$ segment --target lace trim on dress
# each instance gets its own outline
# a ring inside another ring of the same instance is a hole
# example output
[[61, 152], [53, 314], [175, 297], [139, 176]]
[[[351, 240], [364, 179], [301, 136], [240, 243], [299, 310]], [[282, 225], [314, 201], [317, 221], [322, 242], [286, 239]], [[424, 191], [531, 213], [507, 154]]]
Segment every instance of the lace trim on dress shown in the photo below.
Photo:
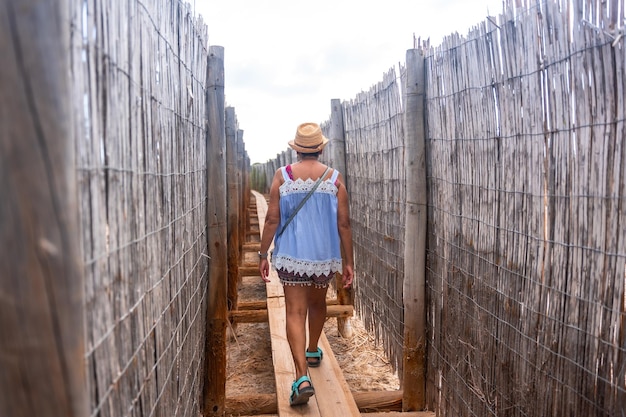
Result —
[[[287, 181], [282, 184], [279, 188], [281, 196], [290, 193], [307, 192], [311, 190], [316, 181], [309, 178], [306, 181], [299, 178], [292, 181]], [[337, 186], [330, 180], [322, 181], [316, 190], [316, 192], [331, 194], [336, 194], [338, 190]]]
[[271, 261], [275, 269], [282, 269], [295, 274], [312, 276], [313, 275], [329, 275], [335, 272], [340, 272], [342, 268], [342, 259], [334, 259], [323, 261], [313, 261], [301, 260], [281, 255]]

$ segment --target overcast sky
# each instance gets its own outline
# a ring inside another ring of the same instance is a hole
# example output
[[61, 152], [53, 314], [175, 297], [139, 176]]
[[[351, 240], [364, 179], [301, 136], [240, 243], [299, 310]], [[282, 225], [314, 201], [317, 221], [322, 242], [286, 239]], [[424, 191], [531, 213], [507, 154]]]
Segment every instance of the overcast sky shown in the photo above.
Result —
[[390, 68], [405, 63], [406, 50], [412, 48], [414, 38], [429, 38], [433, 46], [439, 45], [444, 37], [455, 32], [465, 36], [472, 27], [485, 20], [487, 15], [498, 16], [502, 10], [502, 0], [391, 0], [371, 2], [360, 0], [320, 0], [304, 2], [297, 0], [188, 0], [208, 25], [209, 45], [224, 46], [226, 105], [234, 107], [251, 163], [267, 161], [288, 148], [287, 142], [292, 139], [298, 124], [307, 121], [322, 123], [329, 119], [331, 99], [349, 100], [379, 82]]

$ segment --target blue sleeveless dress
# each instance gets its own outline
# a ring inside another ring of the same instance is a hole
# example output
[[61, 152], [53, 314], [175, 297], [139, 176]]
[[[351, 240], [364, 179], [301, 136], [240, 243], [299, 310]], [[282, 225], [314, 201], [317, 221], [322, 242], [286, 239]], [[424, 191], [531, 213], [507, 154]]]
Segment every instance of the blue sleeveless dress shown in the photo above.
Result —
[[328, 180], [322, 181], [291, 222], [279, 237], [278, 234], [293, 212], [315, 184], [314, 180], [292, 179], [290, 166], [280, 168], [285, 182], [279, 188], [280, 221], [277, 229], [272, 256], [272, 265], [277, 271], [282, 285], [315, 285], [319, 287], [326, 287], [336, 272], [342, 272], [342, 263], [337, 218], [337, 209], [338, 205], [336, 180], [339, 174], [336, 169]]

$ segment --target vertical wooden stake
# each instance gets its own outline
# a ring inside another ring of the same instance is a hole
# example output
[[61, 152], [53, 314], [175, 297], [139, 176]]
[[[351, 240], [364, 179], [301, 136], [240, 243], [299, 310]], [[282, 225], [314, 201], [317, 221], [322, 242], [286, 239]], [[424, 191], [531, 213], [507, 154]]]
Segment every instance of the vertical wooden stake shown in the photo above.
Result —
[[[248, 174], [250, 165], [245, 152], [245, 148], [243, 140], [243, 130], [238, 129], [236, 133], [237, 145], [238, 167], [238, 176], [237, 180], [239, 185], [239, 253], [240, 264], [243, 259], [243, 245], [246, 241], [246, 233], [250, 225], [248, 212], [248, 208], [250, 203], [250, 182]], [[242, 280], [240, 276], [238, 280]]]
[[[338, 170], [343, 176], [347, 184], [347, 178], [345, 152], [345, 141], [343, 117], [342, 105], [340, 99], [331, 99], [331, 108], [330, 131], [328, 134], [330, 143], [327, 145], [330, 149], [329, 161], [329, 165]], [[342, 274], [336, 273], [335, 283], [338, 302], [342, 305], [353, 305], [353, 288], [347, 289], [343, 288], [342, 278]], [[353, 332], [349, 318], [337, 318], [338, 333], [345, 338], [352, 338]]]
[[[228, 221], [227, 225], [228, 231], [228, 310], [233, 310], [237, 308], [238, 296], [239, 266], [239, 192], [237, 157], [237, 123], [235, 115], [235, 109], [229, 106], [226, 110], [226, 155], [227, 163], [226, 167], [227, 189], [227, 197], [228, 205], [227, 210]], [[235, 329], [236, 323], [232, 323], [232, 328]]]
[[89, 412], [86, 386], [84, 332], [83, 278], [79, 234], [72, 115], [73, 100], [70, 92], [69, 3], [65, 1], [6, 0], [0, 8], [0, 51], [3, 61], [0, 77], [0, 238], [0, 330], [0, 415], [16, 417], [37, 416], [87, 416]]
[[404, 336], [402, 384], [403, 392], [403, 411], [414, 411], [423, 409], [425, 405], [425, 351], [426, 345], [425, 322], [425, 277], [427, 206], [425, 158], [425, 125], [424, 118], [425, 82], [424, 59], [422, 50], [412, 49], [406, 53], [406, 68], [407, 74], [405, 118], [406, 208], [403, 298], [404, 306]]
[[224, 48], [220, 46], [210, 46], [208, 61], [206, 106], [207, 116], [207, 195], [207, 232], [209, 264], [208, 273], [207, 319], [204, 400], [203, 408], [205, 416], [223, 415], [225, 401], [226, 360], [227, 290], [228, 269], [227, 264], [226, 161], [224, 75]]

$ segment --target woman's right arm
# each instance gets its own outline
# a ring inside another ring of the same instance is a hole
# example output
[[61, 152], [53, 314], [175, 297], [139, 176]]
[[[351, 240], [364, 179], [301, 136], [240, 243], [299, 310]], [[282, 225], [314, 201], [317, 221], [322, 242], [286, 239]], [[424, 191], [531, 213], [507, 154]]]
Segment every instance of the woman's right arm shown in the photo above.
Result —
[[338, 229], [344, 256], [343, 263], [343, 274], [342, 279], [344, 284], [344, 288], [348, 288], [352, 285], [354, 274], [353, 247], [348, 197], [347, 189], [346, 189], [342, 175], [340, 173], [337, 180], [338, 191], [337, 195], [338, 201], [338, 212], [337, 216], [338, 224]]

